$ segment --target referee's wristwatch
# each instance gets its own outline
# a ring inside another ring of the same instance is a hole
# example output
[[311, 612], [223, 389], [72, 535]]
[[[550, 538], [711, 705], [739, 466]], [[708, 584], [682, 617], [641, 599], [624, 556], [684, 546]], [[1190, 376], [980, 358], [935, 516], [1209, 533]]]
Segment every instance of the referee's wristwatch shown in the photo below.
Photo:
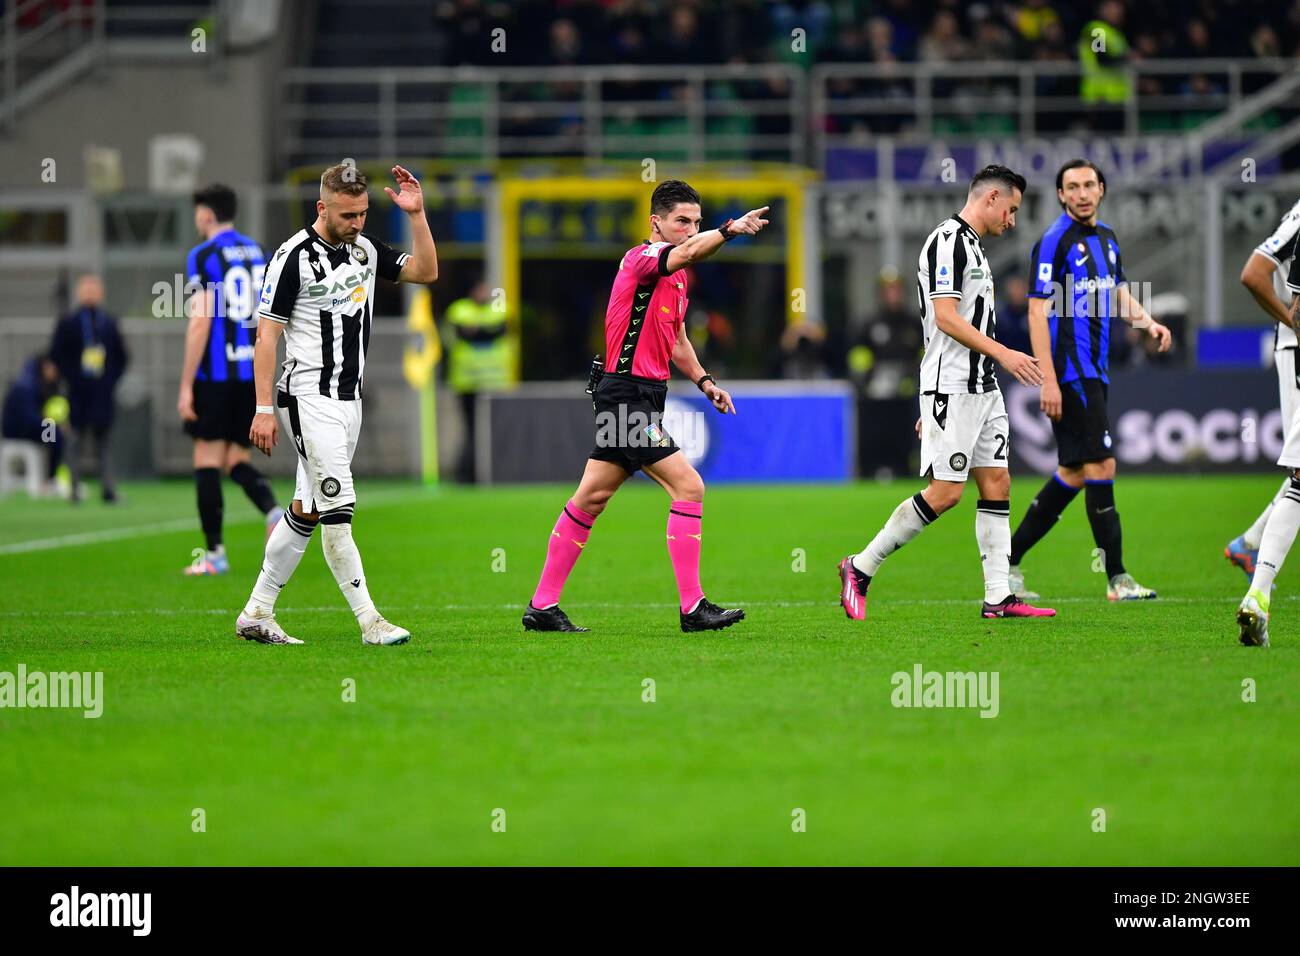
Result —
[[725, 241], [730, 241], [737, 235], [731, 231], [730, 228], [734, 222], [734, 219], [729, 219], [717, 228]]
[[711, 382], [716, 386], [717, 384], [715, 378], [710, 374], [706, 373], [698, 379], [695, 383], [700, 390], [703, 391], [703, 383], [707, 381]]

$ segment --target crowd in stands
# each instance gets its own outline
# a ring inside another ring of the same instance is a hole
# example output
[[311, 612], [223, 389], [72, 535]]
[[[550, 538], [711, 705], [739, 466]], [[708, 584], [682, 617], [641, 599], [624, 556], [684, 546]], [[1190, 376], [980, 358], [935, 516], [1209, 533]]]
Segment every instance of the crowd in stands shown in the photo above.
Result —
[[[1081, 39], [1091, 39], [1093, 21], [1108, 21], [1121, 37], [1124, 49], [1117, 54], [1143, 59], [1209, 57], [1294, 57], [1300, 53], [1300, 0], [1153, 0], [1068, 3], [1057, 0], [928, 0], [530, 0], [444, 0], [434, 7], [435, 62], [447, 65], [502, 65], [503, 57], [486, 40], [497, 26], [519, 41], [508, 45], [505, 58], [511, 65], [676, 64], [788, 62], [938, 62], [1015, 59], [1030, 60], [1079, 60]], [[791, 42], [794, 30], [804, 30], [802, 50]]]

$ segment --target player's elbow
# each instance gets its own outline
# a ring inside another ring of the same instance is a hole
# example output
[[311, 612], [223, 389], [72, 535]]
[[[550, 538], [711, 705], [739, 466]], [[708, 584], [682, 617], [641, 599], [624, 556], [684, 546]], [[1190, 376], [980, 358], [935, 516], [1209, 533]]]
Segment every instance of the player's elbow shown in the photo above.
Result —
[[1243, 268], [1239, 278], [1242, 285], [1251, 292], [1258, 292], [1262, 290], [1266, 290], [1271, 286], [1270, 277], [1267, 270], [1260, 267], [1258, 260], [1260, 257], [1252, 255]]

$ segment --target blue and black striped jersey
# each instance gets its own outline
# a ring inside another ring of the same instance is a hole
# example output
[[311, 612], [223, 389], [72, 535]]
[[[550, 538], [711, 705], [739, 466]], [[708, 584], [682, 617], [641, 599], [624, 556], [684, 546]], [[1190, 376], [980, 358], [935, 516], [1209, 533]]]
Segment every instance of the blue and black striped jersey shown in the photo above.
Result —
[[196, 374], [197, 381], [252, 381], [257, 301], [264, 278], [266, 263], [262, 248], [254, 240], [229, 228], [191, 250], [187, 258], [186, 284], [198, 284], [214, 292], [215, 313], [210, 329], [208, 342], [203, 352]]
[[1108, 358], [1111, 320], [1116, 317], [1116, 287], [1127, 282], [1115, 232], [1102, 221], [1091, 227], [1074, 219], [1067, 213], [1062, 213], [1034, 246], [1031, 255], [1030, 297], [1052, 299], [1049, 323], [1054, 364], [1058, 381], [1063, 384], [1078, 379], [1095, 378], [1108, 383]]

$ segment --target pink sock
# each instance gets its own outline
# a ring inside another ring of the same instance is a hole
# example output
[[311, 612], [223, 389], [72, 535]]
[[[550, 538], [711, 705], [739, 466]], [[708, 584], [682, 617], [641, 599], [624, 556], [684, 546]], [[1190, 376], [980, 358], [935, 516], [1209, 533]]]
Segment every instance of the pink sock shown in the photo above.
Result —
[[562, 589], [587, 540], [596, 517], [580, 509], [570, 499], [559, 516], [549, 541], [546, 560], [538, 586], [532, 599], [533, 608], [543, 609], [558, 603]]
[[672, 501], [667, 523], [667, 545], [678, 586], [682, 612], [690, 612], [703, 596], [699, 575], [702, 528], [702, 502]]

